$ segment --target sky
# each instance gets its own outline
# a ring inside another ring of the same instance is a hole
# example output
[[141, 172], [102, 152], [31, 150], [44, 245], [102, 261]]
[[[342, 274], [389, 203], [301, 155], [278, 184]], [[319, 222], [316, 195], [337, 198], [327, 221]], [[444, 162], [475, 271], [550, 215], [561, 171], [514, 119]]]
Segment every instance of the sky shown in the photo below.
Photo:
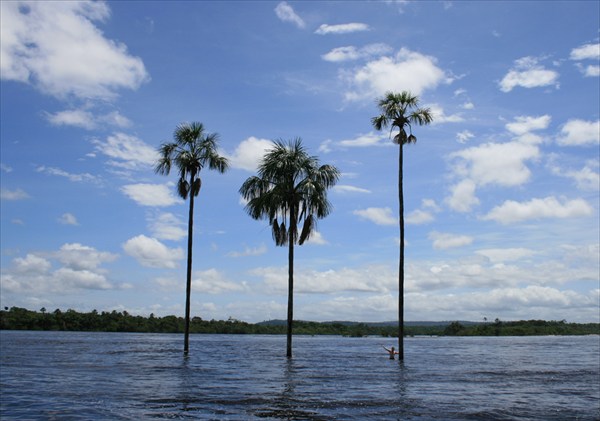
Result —
[[231, 161], [226, 174], [202, 170], [202, 189], [196, 203], [193, 258], [192, 315], [207, 319], [237, 319], [249, 322], [287, 318], [287, 248], [274, 245], [268, 223], [248, 217], [238, 191], [274, 140], [301, 138], [309, 153], [338, 168], [342, 176], [328, 195], [334, 211], [318, 223], [316, 234], [295, 252], [295, 318], [305, 320], [397, 321], [399, 232], [398, 221], [398, 147], [391, 142], [389, 130], [375, 131], [370, 120], [379, 113], [375, 102], [388, 91], [411, 91], [434, 116], [433, 124], [413, 129], [418, 143], [405, 146], [404, 179], [406, 231], [405, 320], [508, 320], [535, 319], [600, 322], [599, 170], [600, 162], [600, 3], [593, 1], [545, 2], [389, 1], [311, 2], [203, 1], [33, 2], [1, 1], [1, 112], [1, 306], [36, 310], [123, 311], [138, 315], [184, 315], [188, 204], [176, 196], [176, 172], [168, 176], [154, 174], [158, 145], [172, 140], [175, 127], [184, 122], [201, 122], [209, 133], [218, 133], [220, 153]]

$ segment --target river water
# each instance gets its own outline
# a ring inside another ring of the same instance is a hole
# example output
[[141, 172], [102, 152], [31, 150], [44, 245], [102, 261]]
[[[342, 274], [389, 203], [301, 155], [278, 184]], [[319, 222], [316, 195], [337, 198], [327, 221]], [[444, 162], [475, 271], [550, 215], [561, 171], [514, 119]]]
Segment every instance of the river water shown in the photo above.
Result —
[[0, 331], [0, 419], [5, 420], [135, 420], [158, 419], [243, 420], [283, 419], [292, 420], [600, 420], [600, 336], [560, 337], [471, 337], [407, 338], [405, 342], [405, 362], [391, 361], [380, 345], [394, 346], [394, 339], [376, 337], [356, 338], [294, 336], [294, 359], [285, 359], [285, 337], [261, 335], [191, 335], [189, 357], [182, 356], [182, 335], [152, 334]]

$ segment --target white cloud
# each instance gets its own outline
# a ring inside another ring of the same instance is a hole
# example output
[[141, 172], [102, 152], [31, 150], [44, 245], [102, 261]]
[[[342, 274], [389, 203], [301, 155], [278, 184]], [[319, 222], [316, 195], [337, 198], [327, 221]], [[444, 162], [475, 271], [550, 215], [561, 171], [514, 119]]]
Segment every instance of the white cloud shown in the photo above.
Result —
[[492, 209], [488, 214], [483, 217], [484, 220], [493, 220], [505, 224], [524, 221], [532, 219], [549, 218], [570, 218], [584, 216], [589, 216], [593, 211], [592, 207], [583, 199], [575, 199], [562, 203], [556, 198], [551, 196], [541, 199], [535, 198], [527, 202], [518, 202], [510, 200], [505, 201], [503, 204]]
[[489, 143], [465, 149], [452, 154], [451, 158], [459, 158], [459, 164], [455, 167], [455, 172], [473, 180], [476, 184], [481, 186], [489, 184], [494, 184], [502, 186], [515, 186], [523, 184], [529, 180], [531, 173], [524, 161], [539, 159], [540, 153], [539, 148], [534, 145], [526, 144], [519, 142], [509, 142], [507, 143]]
[[361, 134], [353, 139], [342, 140], [334, 144], [343, 147], [367, 147], [383, 145], [389, 145], [393, 143], [386, 141], [386, 137], [381, 135], [380, 133], [371, 132], [367, 134]]
[[519, 116], [515, 117], [515, 121], [510, 123], [506, 123], [506, 129], [512, 133], [518, 135], [522, 135], [530, 132], [534, 130], [539, 130], [546, 129], [551, 121], [551, 117], [547, 115], [537, 117], [525, 116]]
[[93, 142], [96, 147], [95, 149], [107, 156], [116, 160], [109, 162], [113, 165], [130, 169], [145, 169], [153, 167], [157, 162], [159, 157], [157, 150], [136, 137], [122, 133], [115, 133], [107, 137], [105, 141], [95, 140]]
[[472, 102], [468, 101], [470, 102], [466, 102], [461, 105], [461, 108], [468, 110], [474, 109], [475, 107], [475, 106]]
[[456, 138], [459, 143], [466, 143], [466, 142], [474, 137], [474, 134], [468, 130], [464, 130], [460, 132], [459, 131], [456, 135]]
[[394, 225], [398, 223], [398, 219], [394, 216], [393, 216], [391, 208], [387, 207], [383, 208], [370, 207], [365, 209], [353, 211], [353, 214], [370, 221], [378, 225]]
[[22, 274], [45, 274], [49, 272], [52, 266], [50, 262], [46, 259], [42, 257], [37, 256], [33, 254], [27, 254], [25, 258], [17, 258], [13, 259], [13, 264], [15, 272]]
[[345, 24], [341, 24], [333, 25], [323, 24], [314, 32], [319, 35], [334, 34], [342, 34], [354, 32], [368, 31], [370, 29], [368, 25], [363, 23], [349, 23]]
[[575, 171], [567, 171], [564, 175], [568, 177], [573, 179], [576, 183], [577, 187], [582, 190], [600, 190], [600, 174], [589, 167], [585, 165], [581, 170]]
[[538, 59], [533, 57], [525, 57], [516, 60], [514, 65], [499, 83], [500, 90], [504, 92], [509, 92], [516, 87], [531, 88], [555, 85], [554, 86], [558, 87], [558, 80], [559, 74], [555, 71], [546, 69], [542, 66], [538, 64]]
[[214, 294], [218, 294], [243, 291], [247, 289], [246, 285], [232, 282], [226, 279], [225, 275], [216, 269], [207, 269], [209, 270], [195, 272], [192, 281], [192, 289], [201, 293]]
[[55, 277], [60, 280], [61, 285], [69, 289], [110, 289], [114, 286], [108, 281], [104, 275], [85, 269], [79, 270], [68, 268], [59, 268], [54, 274]]
[[73, 225], [75, 226], [79, 225], [79, 224], [76, 218], [73, 214], [69, 213], [64, 213], [59, 219], [58, 217], [58, 222], [65, 225]]
[[13, 190], [2, 188], [0, 191], [0, 196], [1, 200], [13, 201], [26, 199], [30, 197], [24, 190], [20, 189]]
[[415, 225], [425, 224], [431, 222], [435, 219], [432, 213], [424, 210], [419, 209], [409, 213], [405, 216], [405, 220], [406, 224], [410, 224]]
[[469, 179], [464, 179], [451, 188], [451, 195], [445, 199], [452, 210], [459, 212], [469, 212], [472, 208], [480, 203], [479, 199], [475, 196], [476, 190], [476, 183]]
[[600, 143], [600, 120], [594, 121], [587, 121], [579, 119], [571, 119], [561, 128], [561, 132], [557, 138], [557, 144], [565, 146], [573, 146], [596, 145]]
[[600, 65], [588, 65], [584, 67], [583, 66], [579, 66], [583, 74], [587, 77], [596, 77], [600, 76]]
[[14, 169], [10, 166], [3, 163], [0, 163], [0, 170], [5, 172], [8, 173], [12, 172], [13, 170]]
[[121, 191], [130, 198], [140, 205], [145, 206], [149, 206], [162, 207], [174, 205], [182, 202], [182, 200], [173, 195], [173, 183], [159, 184], [150, 184], [140, 183], [136, 184], [126, 185], [121, 188]]
[[118, 111], [114, 111], [107, 114], [96, 116], [91, 112], [84, 109], [72, 109], [53, 113], [44, 113], [50, 123], [56, 126], [73, 126], [91, 130], [108, 125], [124, 128], [130, 126], [131, 124], [130, 120], [123, 116]]
[[150, 238], [144, 235], [139, 235], [128, 240], [123, 244], [123, 248], [126, 253], [136, 259], [142, 266], [158, 268], [166, 268], [173, 269], [177, 267], [177, 262], [184, 258], [184, 251], [180, 248], [169, 248], [155, 238]]
[[306, 26], [305, 23], [301, 17], [297, 15], [293, 8], [285, 1], [278, 4], [274, 10], [278, 18], [284, 22], [291, 22], [299, 28], [303, 28]]
[[429, 108], [433, 118], [432, 124], [455, 123], [465, 121], [460, 114], [446, 115], [443, 109], [440, 105], [436, 104], [430, 104], [426, 106]]
[[385, 56], [369, 62], [363, 66], [349, 71], [342, 72], [342, 79], [349, 85], [344, 97], [349, 101], [370, 101], [388, 91], [401, 91], [406, 90], [410, 91], [415, 95], [421, 95], [423, 91], [434, 88], [441, 83], [447, 81], [445, 74], [436, 64], [436, 58], [402, 48], [394, 57]]
[[154, 237], [158, 239], [177, 241], [187, 236], [187, 230], [184, 228], [186, 224], [179, 219], [178, 217], [171, 213], [161, 213], [149, 219], [149, 227]]
[[54, 253], [53, 256], [67, 267], [74, 270], [94, 270], [103, 263], [114, 261], [118, 256], [112, 253], [99, 251], [92, 247], [83, 245], [79, 243], [67, 243], [60, 247], [59, 251]]
[[600, 60], [600, 42], [595, 44], [586, 44], [579, 47], [573, 49], [570, 54], [570, 60], [584, 60], [588, 59], [595, 60]]
[[97, 184], [101, 182], [100, 178], [91, 174], [87, 173], [75, 174], [77, 173], [70, 173], [66, 171], [59, 168], [53, 167], [39, 166], [35, 171], [50, 175], [64, 177], [73, 182], [89, 182]]
[[330, 243], [325, 239], [321, 233], [317, 231], [313, 231], [310, 235], [309, 239], [305, 242], [305, 244], [316, 245], [326, 245]]
[[354, 186], [348, 185], [337, 185], [332, 188], [333, 192], [345, 194], [346, 193], [371, 193], [371, 191], [370, 190]]
[[392, 51], [391, 47], [385, 44], [379, 43], [367, 45], [361, 48], [357, 48], [353, 46], [338, 47], [333, 49], [321, 56], [323, 60], [331, 62], [339, 62], [356, 60], [386, 54]]
[[477, 250], [476, 253], [483, 256], [487, 257], [493, 263], [501, 263], [518, 260], [535, 255], [536, 253], [535, 251], [530, 249], [524, 248], [498, 248], [494, 249], [485, 249]]
[[110, 12], [108, 5], [103, 2], [82, 1], [78, 2], [1, 2], [1, 33], [0, 68], [3, 79], [30, 83], [47, 94], [61, 98], [72, 96], [82, 99], [113, 99], [120, 88], [136, 89], [149, 78], [142, 60], [128, 54], [126, 45], [106, 38], [93, 22], [104, 22], [109, 18]]
[[263, 244], [257, 247], [245, 247], [243, 251], [239, 252], [240, 251], [234, 251], [227, 254], [228, 256], [238, 258], [236, 257], [256, 256], [264, 254], [268, 251], [266, 245]]
[[76, 109], [78, 110], [67, 110], [58, 112], [54, 114], [47, 114], [46, 116], [49, 122], [54, 125], [59, 126], [63, 125], [83, 128], [89, 130], [96, 128], [96, 125], [93, 114], [84, 110]]
[[473, 242], [473, 238], [469, 236], [463, 235], [458, 235], [447, 233], [442, 233], [433, 231], [429, 234], [428, 238], [433, 241], [433, 247], [436, 249], [444, 249], [460, 247], [464, 246], [469, 245]]
[[273, 142], [270, 140], [253, 137], [249, 137], [249, 138], [241, 142], [236, 148], [232, 154], [224, 154], [229, 159], [231, 168], [238, 168], [250, 171], [256, 171], [263, 157], [267, 151], [273, 147]]

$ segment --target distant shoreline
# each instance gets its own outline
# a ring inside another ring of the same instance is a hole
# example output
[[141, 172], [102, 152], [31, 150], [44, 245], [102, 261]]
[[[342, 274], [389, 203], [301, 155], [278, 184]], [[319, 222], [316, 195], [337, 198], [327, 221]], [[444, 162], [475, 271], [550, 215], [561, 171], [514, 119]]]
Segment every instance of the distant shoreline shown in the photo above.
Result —
[[[74, 331], [95, 332], [179, 333], [183, 333], [184, 319], [173, 315], [157, 317], [152, 314], [147, 317], [132, 315], [125, 311], [97, 312], [96, 310], [85, 313], [69, 309], [63, 312], [59, 309], [49, 312], [43, 308], [38, 311], [33, 311], [23, 308], [13, 307], [9, 309], [0, 310], [0, 330]], [[535, 336], [600, 335], [600, 323], [569, 323], [565, 321], [526, 320], [516, 321], [503, 321], [496, 319], [492, 322], [446, 321], [434, 322], [405, 322], [405, 336]], [[294, 321], [294, 335], [334, 335], [354, 337], [372, 336], [397, 337], [397, 322], [360, 322], [338, 321], [324, 322]], [[285, 334], [285, 321], [274, 320], [257, 323], [249, 323], [230, 318], [226, 320], [204, 320], [199, 317], [194, 317], [191, 322], [190, 333], [203, 334]]]

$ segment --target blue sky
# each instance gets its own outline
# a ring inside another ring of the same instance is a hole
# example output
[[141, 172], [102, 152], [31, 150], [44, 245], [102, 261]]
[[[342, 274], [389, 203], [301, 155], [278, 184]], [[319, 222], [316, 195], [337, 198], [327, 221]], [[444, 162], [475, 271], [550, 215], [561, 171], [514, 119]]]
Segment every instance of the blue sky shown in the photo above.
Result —
[[205, 171], [195, 216], [192, 314], [207, 319], [232, 317], [252, 322], [286, 317], [287, 249], [275, 247], [266, 221], [254, 221], [245, 213], [238, 190], [273, 139], [301, 138], [311, 153], [340, 169], [342, 177], [329, 195], [335, 211], [318, 225], [318, 236], [296, 251], [295, 315], [297, 319], [382, 321], [396, 319], [399, 230], [397, 220], [397, 150], [386, 132], [374, 132], [369, 120], [377, 114], [376, 99], [388, 91], [410, 90], [434, 113], [434, 125], [414, 129], [418, 142], [405, 148], [406, 264], [406, 320], [554, 319], [579, 322], [599, 320], [599, 216], [600, 58], [598, 2], [412, 2], [404, 1], [298, 2], [1, 2], [1, 305], [34, 309], [125, 310], [133, 314], [184, 315], [187, 205], [175, 196], [175, 178], [153, 174], [157, 146], [172, 139], [173, 129], [182, 122], [198, 121], [220, 136], [221, 153], [230, 159], [231, 169], [223, 175]]

